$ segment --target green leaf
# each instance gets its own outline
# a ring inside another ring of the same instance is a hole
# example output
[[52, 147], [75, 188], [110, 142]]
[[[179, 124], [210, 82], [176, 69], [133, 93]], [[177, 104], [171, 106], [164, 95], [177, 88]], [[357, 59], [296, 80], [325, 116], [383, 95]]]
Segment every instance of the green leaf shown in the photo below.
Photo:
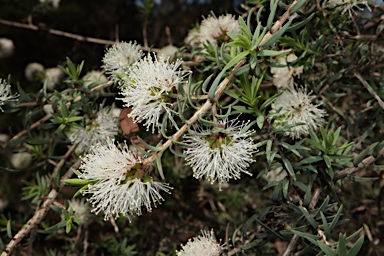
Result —
[[323, 225], [323, 230], [324, 230], [326, 235], [326, 239], [330, 239], [331, 238], [331, 234], [328, 223], [324, 214], [322, 214], [324, 213], [320, 211], [320, 213]]
[[218, 86], [220, 82], [222, 77], [228, 69], [235, 65], [245, 58], [249, 53], [249, 51], [244, 51], [240, 53], [229, 62], [228, 63], [219, 74], [215, 79], [210, 89], [209, 88], [208, 96], [210, 99], [214, 99], [214, 97], [217, 87]]
[[259, 115], [256, 120], [257, 122], [258, 127], [261, 129], [263, 128], [264, 123], [265, 119], [263, 115]]
[[165, 180], [165, 176], [164, 175], [161, 161], [162, 153], [160, 153], [157, 157], [155, 162], [157, 167], [158, 173], [159, 171], [160, 177], [164, 180]]
[[346, 237], [346, 242], [348, 243], [354, 239], [360, 234], [363, 229], [364, 228], [361, 228], [354, 233], [348, 237]]
[[340, 205], [340, 207], [337, 212], [334, 218], [330, 224], [330, 229], [331, 231], [335, 228], [338, 223], [338, 221], [341, 216], [342, 211], [343, 209], [343, 205]]
[[281, 52], [272, 50], [265, 50], [267, 49], [259, 51], [257, 55], [260, 56], [264, 57], [267, 56], [277, 56], [282, 54]]
[[345, 237], [342, 233], [339, 233], [339, 240], [337, 244], [337, 249], [336, 251], [338, 256], [347, 256], [347, 250], [346, 246]]
[[13, 237], [11, 227], [11, 221], [10, 218], [7, 222], [7, 227], [6, 228], [7, 232], [7, 236], [10, 238], [12, 238]]
[[86, 180], [82, 179], [75, 178], [71, 179], [68, 179], [64, 180], [64, 184], [71, 186], [81, 186], [88, 185], [90, 182]]
[[310, 242], [316, 245], [328, 256], [337, 256], [337, 255], [333, 250], [333, 249], [329, 247], [329, 246], [324, 243], [320, 241], [315, 241], [311, 239], [308, 239]]
[[71, 231], [72, 223], [70, 220], [66, 222], [66, 232], [67, 234]]
[[318, 226], [318, 225], [315, 219], [310, 215], [306, 209], [301, 206], [299, 206], [299, 208], [303, 215], [314, 228], [317, 228]]
[[352, 249], [348, 250], [347, 255], [350, 256], [356, 256], [359, 252], [364, 242], [364, 236], [361, 236], [357, 241], [351, 248]]
[[315, 15], [315, 13], [312, 13], [309, 17], [302, 21], [294, 24], [289, 28], [285, 31], [287, 32], [291, 32], [296, 30], [304, 26], [312, 20], [312, 19]]
[[279, 1], [274, 0], [270, 0], [270, 11], [269, 16], [267, 22], [267, 26], [268, 30], [271, 30], [274, 17], [275, 17], [275, 15], [278, 4]]
[[311, 156], [309, 157], [308, 157], [299, 162], [298, 164], [301, 165], [309, 164], [321, 161], [322, 160], [324, 159], [320, 156]]
[[288, 159], [284, 158], [283, 160], [282, 158], [285, 167], [288, 172], [293, 180], [296, 180], [296, 175], [290, 162]]
[[82, 187], [74, 194], [73, 198], [74, 198], [81, 194], [82, 192], [83, 191], [87, 189], [88, 189], [89, 185], [88, 183], [87, 185], [85, 185]]
[[155, 146], [150, 145], [138, 136], [137, 137], [139, 140], [145, 147], [154, 152], [158, 152], [161, 150], [157, 147], [153, 147]]
[[291, 229], [290, 232], [306, 239], [320, 239], [320, 237], [315, 235], [303, 232], [297, 230]]
[[298, 10], [305, 4], [307, 0], [298, 0], [294, 5], [289, 8], [290, 15], [291, 14], [298, 12], [296, 11]]
[[294, 19], [290, 19], [284, 26], [277, 31], [268, 39], [261, 45], [262, 48], [266, 48], [270, 47], [273, 43], [275, 43], [280, 36], [286, 31], [291, 24], [293, 20]]

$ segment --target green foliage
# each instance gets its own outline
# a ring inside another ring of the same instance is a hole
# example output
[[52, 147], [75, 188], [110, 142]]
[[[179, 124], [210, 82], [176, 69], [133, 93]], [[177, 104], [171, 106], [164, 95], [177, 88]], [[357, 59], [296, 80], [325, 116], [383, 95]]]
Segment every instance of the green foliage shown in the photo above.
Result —
[[84, 61], [82, 61], [79, 65], [75, 65], [71, 60], [71, 59], [67, 57], [66, 60], [67, 67], [59, 66], [60, 70], [64, 72], [69, 78], [69, 80], [67, 80], [67, 84], [68, 83], [76, 85], [76, 84], [81, 82], [80, 80], [80, 76], [84, 65]]
[[26, 186], [22, 187], [23, 195], [22, 200], [30, 200], [32, 204], [39, 205], [44, 196], [48, 195], [49, 191], [50, 178], [46, 175], [40, 176], [40, 174], [36, 172], [36, 183], [29, 182], [25, 181]]
[[125, 255], [130, 256], [137, 255], [137, 253], [135, 250], [135, 245], [128, 245], [127, 238], [118, 241], [115, 237], [110, 237], [109, 239], [105, 241], [105, 248], [107, 248], [108, 249], [109, 255], [114, 256]]

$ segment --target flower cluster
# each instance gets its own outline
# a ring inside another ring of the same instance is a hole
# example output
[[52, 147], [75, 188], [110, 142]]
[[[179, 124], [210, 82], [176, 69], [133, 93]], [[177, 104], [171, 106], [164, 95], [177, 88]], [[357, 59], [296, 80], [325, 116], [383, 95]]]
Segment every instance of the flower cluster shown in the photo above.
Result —
[[146, 126], [148, 130], [151, 126], [154, 133], [156, 126], [159, 130], [161, 127], [161, 123], [160, 116], [164, 113], [166, 113], [173, 126], [177, 128], [177, 125], [172, 116], [174, 114], [178, 114], [172, 110], [175, 99], [170, 97], [170, 94], [174, 94], [177, 93], [177, 85], [184, 83], [184, 79], [189, 73], [178, 69], [182, 62], [182, 61], [178, 59], [173, 64], [161, 57], [157, 60], [156, 56], [154, 59], [149, 55], [142, 60], [132, 65], [128, 72], [128, 77], [124, 78], [125, 82], [121, 87], [121, 94], [125, 97], [121, 98], [127, 107], [132, 107], [132, 111], [128, 116], [133, 118], [134, 122], [140, 122], [145, 121], [144, 126]]
[[363, 10], [362, 6], [364, 6], [368, 8], [370, 11], [370, 8], [367, 0], [327, 0], [329, 1], [324, 1], [323, 4], [326, 7], [335, 8], [341, 10], [342, 14], [343, 14], [348, 11], [350, 15], [353, 10], [354, 7], [358, 8], [359, 10]]
[[44, 67], [42, 64], [36, 62], [32, 62], [27, 65], [24, 72], [26, 79], [31, 82], [37, 80], [39, 80], [39, 77], [42, 77], [44, 73], [45, 68]]
[[95, 83], [106, 83], [108, 80], [104, 74], [100, 71], [96, 70], [92, 70], [92, 71], [87, 72], [82, 79], [84, 79], [85, 80], [84, 85], [85, 87], [89, 87], [91, 85]]
[[83, 195], [90, 194], [89, 200], [95, 209], [91, 210], [97, 214], [102, 211], [105, 213], [105, 220], [113, 216], [117, 218], [120, 214], [129, 217], [129, 215], [142, 215], [141, 207], [146, 207], [147, 211], [152, 211], [152, 202], [154, 206], [164, 200], [159, 191], [164, 191], [168, 193], [172, 188], [167, 184], [153, 181], [152, 178], [146, 175], [141, 168], [141, 159], [128, 149], [128, 145], [116, 146], [113, 139], [106, 142], [107, 143], [94, 145], [86, 156], [82, 158], [82, 163], [80, 167], [81, 177], [90, 182], [87, 189], [82, 191]]
[[211, 130], [203, 131], [202, 134], [211, 134], [207, 136], [201, 136], [193, 134], [188, 134], [184, 136], [184, 143], [188, 146], [184, 151], [186, 158], [187, 164], [191, 166], [193, 170], [193, 176], [198, 179], [204, 177], [213, 184], [217, 180], [219, 183], [219, 188], [231, 179], [239, 179], [241, 171], [251, 176], [252, 174], [246, 170], [253, 161], [252, 155], [258, 150], [249, 136], [253, 132], [245, 130], [247, 123], [240, 123], [235, 120], [232, 121], [224, 121], [219, 123], [218, 127]]
[[18, 96], [17, 94], [13, 95], [11, 93], [11, 87], [5, 80], [1, 79], [0, 78], [0, 110], [4, 111], [3, 110], [1, 107], [3, 105], [7, 102], [5, 101], [10, 101], [15, 100]]
[[9, 57], [13, 54], [14, 50], [14, 44], [12, 40], [7, 38], [0, 38], [0, 59]]
[[40, 0], [41, 3], [44, 4], [52, 6], [54, 9], [58, 9], [59, 7], [60, 1], [62, 0]]
[[297, 67], [293, 67], [288, 65], [288, 64], [297, 60], [297, 56], [294, 54], [290, 54], [287, 56], [277, 58], [276, 62], [281, 65], [285, 65], [282, 67], [271, 67], [271, 72], [273, 75], [273, 81], [274, 85], [278, 88], [285, 89], [292, 87], [294, 84], [293, 76], [297, 76], [301, 74], [303, 71], [303, 66]]
[[208, 41], [215, 45], [220, 44], [218, 43], [229, 41], [228, 32], [236, 34], [240, 32], [240, 27], [239, 23], [233, 15], [229, 14], [226, 15], [222, 15], [217, 18], [213, 15], [209, 16], [201, 22], [200, 31], [199, 35], [201, 43]]
[[130, 43], [125, 42], [121, 42], [114, 45], [108, 49], [103, 58], [103, 68], [110, 77], [111, 81], [119, 83], [121, 78], [127, 75], [127, 73], [131, 65], [136, 62], [142, 57], [142, 53], [140, 49], [141, 46], [135, 43], [129, 42]]
[[90, 212], [91, 210], [89, 205], [90, 204], [83, 200], [85, 199], [78, 200], [80, 199], [73, 199], [68, 201], [69, 205], [69, 207], [73, 209], [74, 213], [74, 216], [77, 218], [81, 221], [81, 225], [87, 226], [91, 221], [91, 216]]
[[323, 118], [326, 114], [324, 110], [318, 108], [320, 104], [317, 105], [312, 103], [315, 97], [313, 96], [304, 89], [297, 89], [291, 88], [286, 90], [277, 98], [272, 106], [272, 112], [275, 116], [275, 120], [273, 124], [274, 128], [279, 129], [288, 129], [285, 133], [286, 136], [290, 136], [294, 139], [308, 134], [310, 129], [316, 129], [326, 121]]
[[177, 251], [176, 255], [179, 256], [194, 256], [198, 255], [211, 256], [216, 256], [220, 255], [220, 254], [223, 249], [221, 245], [217, 242], [214, 236], [213, 230], [211, 230], [211, 232], [206, 231], [202, 231], [202, 235], [193, 238], [193, 240], [190, 239], [186, 245], [182, 246], [182, 250], [181, 251]]
[[98, 113], [94, 120], [87, 120], [86, 127], [73, 128], [69, 133], [69, 138], [72, 144], [78, 144], [76, 151], [79, 153], [87, 152], [91, 146], [97, 143], [105, 143], [108, 139], [113, 138], [117, 135], [118, 131], [118, 120], [113, 116], [110, 108], [102, 108]]
[[43, 80], [46, 84], [47, 89], [53, 91], [56, 85], [60, 84], [61, 81], [64, 75], [60, 68], [54, 67], [52, 68], [45, 69], [44, 74], [44, 78]]

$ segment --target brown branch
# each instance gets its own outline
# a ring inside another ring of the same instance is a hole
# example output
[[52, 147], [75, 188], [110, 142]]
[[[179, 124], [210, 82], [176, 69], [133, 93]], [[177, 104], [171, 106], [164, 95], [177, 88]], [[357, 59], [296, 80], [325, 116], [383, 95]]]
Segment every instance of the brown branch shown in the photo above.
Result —
[[26, 107], [35, 106], [39, 104], [36, 102], [22, 102], [24, 103], [20, 103], [14, 106], [15, 108], [19, 108]]
[[[91, 43], [107, 45], [112, 45], [116, 43], [117, 43], [117, 41], [101, 39], [97, 38], [84, 36], [67, 32], [55, 29], [45, 29], [38, 26], [32, 24], [28, 24], [12, 21], [1, 19], [0, 20], [0, 24], [15, 27], [32, 30], [36, 31], [43, 30], [51, 34], [64, 37], [73, 39], [79, 41], [87, 42]], [[151, 48], [147, 45], [144, 45], [146, 46], [140, 48], [144, 51], [152, 51], [156, 52], [160, 49], [153, 48]]]
[[295, 234], [291, 239], [288, 245], [286, 250], [283, 255], [284, 256], [289, 256], [291, 254], [295, 247], [298, 240], [299, 236]]
[[333, 179], [334, 181], [335, 182], [340, 179], [345, 178], [345, 177], [353, 174], [365, 168], [373, 163], [378, 159], [384, 156], [384, 148], [378, 153], [377, 157], [371, 156], [370, 156], [366, 158], [360, 163], [359, 163], [357, 167], [350, 167], [343, 170], [335, 174]]
[[143, 161], [143, 166], [151, 166], [152, 164], [159, 154], [162, 154], [166, 149], [172, 145], [174, 140], [178, 140], [188, 129], [191, 125], [195, 122], [211, 108], [214, 102], [218, 100], [225, 89], [235, 76], [235, 71], [244, 65], [246, 61], [242, 60], [234, 66], [230, 73], [218, 86], [214, 96], [214, 100], [208, 99], [182, 127], [161, 146], [159, 151], [154, 153], [148, 158]]
[[[6, 246], [5, 251], [0, 256], [10, 256], [15, 248], [25, 236], [29, 234], [31, 230], [41, 223], [41, 222], [49, 211], [51, 205], [55, 200], [58, 195], [59, 191], [63, 188], [64, 184], [62, 181], [58, 189], [52, 189], [45, 199], [41, 208], [37, 210], [32, 218], [28, 220], [28, 221], [11, 240]], [[61, 180], [65, 180], [71, 177], [73, 173], [72, 169], [77, 169], [79, 166], [81, 161], [79, 158], [67, 171], [62, 177]]]
[[363, 85], [369, 92], [377, 101], [380, 106], [380, 107], [384, 109], [384, 103], [378, 95], [369, 84], [362, 76], [357, 70], [356, 72], [355, 70], [354, 75]]
[[[52, 114], [48, 114], [42, 118], [34, 123], [29, 127], [29, 130], [35, 129], [37, 127], [48, 120], [52, 117]], [[108, 83], [101, 84], [91, 89], [92, 92], [98, 91], [102, 89], [110, 86], [113, 85], [113, 82], [106, 82]], [[11, 138], [10, 141], [18, 139], [27, 133], [27, 131], [25, 128], [24, 130], [20, 132]], [[81, 96], [77, 96], [77, 97], [73, 99], [73, 103], [74, 101], [75, 103], [80, 101], [82, 97]], [[65, 105], [69, 108], [70, 107], [72, 103], [70, 102], [69, 102]]]
[[55, 168], [51, 175], [49, 182], [48, 187], [51, 187], [54, 179], [59, 173], [61, 168], [64, 164], [65, 162], [76, 148], [77, 147], [76, 143], [75, 145], [72, 145], [67, 151], [63, 157], [55, 167]]
[[299, 0], [295, 0], [288, 8], [286, 12], [279, 18], [272, 27], [270, 32], [267, 33], [262, 40], [259, 45], [261, 45], [271, 37], [272, 37], [272, 35], [278, 31], [286, 21], [288, 19], [291, 17], [294, 17], [298, 14], [294, 13], [295, 14], [290, 13], [290, 11], [291, 7], [295, 5], [298, 1]]

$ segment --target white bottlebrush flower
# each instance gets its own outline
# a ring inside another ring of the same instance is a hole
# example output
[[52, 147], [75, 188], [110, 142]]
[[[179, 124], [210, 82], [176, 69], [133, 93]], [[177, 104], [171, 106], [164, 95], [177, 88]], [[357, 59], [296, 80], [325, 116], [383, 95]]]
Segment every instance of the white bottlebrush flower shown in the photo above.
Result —
[[108, 82], [108, 80], [106, 76], [100, 71], [94, 70], [87, 72], [82, 79], [85, 80], [84, 85], [86, 87], [87, 87], [93, 83], [104, 83]]
[[241, 123], [234, 120], [232, 121], [224, 121], [219, 124], [219, 128], [215, 128], [211, 131], [203, 131], [204, 134], [211, 133], [209, 136], [201, 136], [189, 134], [184, 136], [184, 142], [188, 147], [183, 151], [186, 156], [187, 165], [190, 165], [193, 171], [193, 176], [198, 179], [204, 177], [212, 183], [218, 180], [220, 190], [222, 185], [227, 183], [231, 179], [240, 179], [241, 172], [251, 175], [253, 175], [246, 170], [253, 161], [252, 155], [258, 150], [249, 136], [253, 131], [246, 131], [246, 127], [247, 123]]
[[303, 66], [297, 67], [288, 66], [287, 64], [288, 64], [297, 60], [297, 56], [294, 54], [290, 54], [287, 56], [285, 56], [277, 58], [276, 62], [281, 65], [285, 65], [285, 67], [271, 67], [271, 72], [273, 75], [273, 81], [274, 85], [278, 88], [285, 89], [292, 87], [294, 84], [293, 76], [297, 76], [301, 74], [303, 71]]
[[14, 100], [19, 96], [16, 94], [12, 95], [11, 88], [11, 87], [5, 80], [1, 79], [0, 78], [0, 108], [1, 112], [3, 110], [1, 107], [3, 105], [7, 102], [5, 101], [10, 101]]
[[105, 213], [105, 220], [113, 216], [117, 218], [120, 214], [129, 217], [129, 215], [141, 215], [143, 205], [148, 211], [152, 210], [152, 203], [156, 208], [156, 203], [160, 203], [165, 199], [158, 193], [162, 190], [168, 193], [172, 188], [164, 183], [154, 181], [141, 170], [141, 159], [129, 150], [126, 144], [120, 147], [115, 145], [113, 140], [108, 140], [106, 143], [97, 145], [91, 148], [89, 153], [82, 158], [82, 163], [80, 167], [81, 177], [93, 183], [87, 189], [83, 191], [83, 195], [90, 194], [89, 200], [95, 209], [91, 210], [97, 214], [102, 211]]
[[39, 1], [43, 4], [51, 5], [54, 9], [58, 9], [59, 8], [60, 0], [41, 0]]
[[186, 245], [182, 246], [181, 245], [182, 249], [183, 250], [175, 252], [177, 256], [195, 256], [199, 255], [210, 256], [219, 256], [223, 249], [221, 245], [217, 242], [214, 236], [213, 230], [211, 230], [211, 232], [206, 231], [202, 231], [202, 235], [193, 238], [193, 240], [190, 239]]
[[59, 84], [64, 75], [60, 68], [55, 67], [53, 68], [49, 68], [45, 70], [45, 75], [43, 80], [46, 84], [47, 89], [53, 91], [55, 87], [55, 86]]
[[353, 10], [353, 8], [356, 8], [360, 10], [363, 10], [363, 6], [367, 7], [369, 11], [370, 10], [371, 10], [368, 4], [368, 1], [366, 0], [329, 0], [323, 2], [324, 7], [336, 8], [334, 9], [339, 10], [340, 10], [342, 14], [343, 14], [348, 11], [350, 15]]
[[106, 74], [110, 75], [110, 79], [111, 81], [119, 83], [121, 78], [126, 76], [129, 69], [131, 65], [139, 60], [142, 56], [142, 52], [140, 49], [140, 45], [130, 42], [129, 43], [125, 42], [121, 42], [114, 45], [107, 50], [102, 60], [103, 64], [102, 68], [106, 71]]
[[118, 126], [118, 118], [114, 117], [111, 108], [102, 108], [97, 114], [96, 118], [91, 120], [87, 118], [86, 123], [84, 128], [73, 128], [69, 133], [69, 138], [72, 144], [78, 144], [75, 152], [82, 153], [87, 152], [91, 146], [97, 143], [104, 143], [111, 138], [114, 138], [117, 134], [119, 129]]
[[201, 39], [200, 38], [200, 33], [199, 29], [195, 28], [191, 28], [193, 29], [190, 29], [185, 39], [184, 38], [184, 43], [188, 46], [192, 47], [191, 48], [195, 47], [199, 45]]
[[0, 38], [0, 59], [9, 57], [13, 54], [14, 50], [14, 44], [12, 40], [7, 38]]
[[91, 213], [90, 215], [91, 209], [89, 203], [88, 203], [82, 199], [81, 200], [77, 199], [73, 199], [68, 201], [69, 205], [69, 207], [73, 209], [74, 213], [74, 216], [79, 219], [82, 223], [82, 225], [86, 226], [89, 224], [90, 224], [92, 218]]
[[240, 33], [240, 25], [238, 21], [233, 15], [229, 14], [225, 15], [220, 15], [218, 18], [212, 15], [209, 16], [201, 22], [200, 31], [200, 37], [201, 43], [205, 43], [208, 41], [215, 45], [219, 43], [229, 41], [230, 38], [228, 37], [227, 32], [230, 32], [236, 34]]
[[160, 57], [162, 57], [164, 59], [172, 58], [178, 50], [178, 48], [173, 45], [170, 44], [162, 48], [157, 52], [157, 56]]
[[41, 74], [43, 75], [44, 73], [44, 66], [41, 64], [36, 62], [32, 62], [27, 65], [24, 72], [25, 74], [26, 79], [31, 82], [37, 80], [38, 80], [38, 75]]
[[147, 127], [147, 131], [151, 126], [154, 133], [156, 126], [159, 130], [161, 127], [161, 122], [160, 117], [163, 113], [167, 113], [172, 125], [177, 128], [177, 126], [172, 116], [178, 114], [172, 110], [174, 100], [167, 95], [177, 93], [177, 85], [184, 83], [184, 77], [190, 73], [178, 69], [182, 62], [182, 61], [178, 59], [173, 63], [169, 63], [168, 59], [165, 61], [162, 57], [153, 59], [148, 55], [147, 57], [131, 66], [129, 73], [129, 77], [125, 78], [126, 82], [121, 87], [121, 94], [124, 96], [121, 99], [127, 107], [132, 107], [132, 111], [128, 116], [133, 118], [134, 122], [144, 122], [143, 125]]
[[10, 160], [13, 167], [17, 170], [23, 170], [29, 167], [32, 161], [32, 156], [30, 153], [26, 152], [18, 152], [20, 153], [16, 153], [12, 154]]
[[273, 126], [277, 129], [283, 129], [288, 126], [293, 126], [284, 134], [293, 138], [299, 138], [303, 135], [307, 135], [310, 129], [314, 130], [325, 123], [324, 116], [326, 115], [325, 111], [319, 108], [319, 104], [314, 104], [313, 101], [316, 97], [311, 95], [311, 93], [307, 93], [306, 89], [297, 89], [291, 88], [284, 91], [275, 101], [272, 105], [272, 112], [275, 116]]

